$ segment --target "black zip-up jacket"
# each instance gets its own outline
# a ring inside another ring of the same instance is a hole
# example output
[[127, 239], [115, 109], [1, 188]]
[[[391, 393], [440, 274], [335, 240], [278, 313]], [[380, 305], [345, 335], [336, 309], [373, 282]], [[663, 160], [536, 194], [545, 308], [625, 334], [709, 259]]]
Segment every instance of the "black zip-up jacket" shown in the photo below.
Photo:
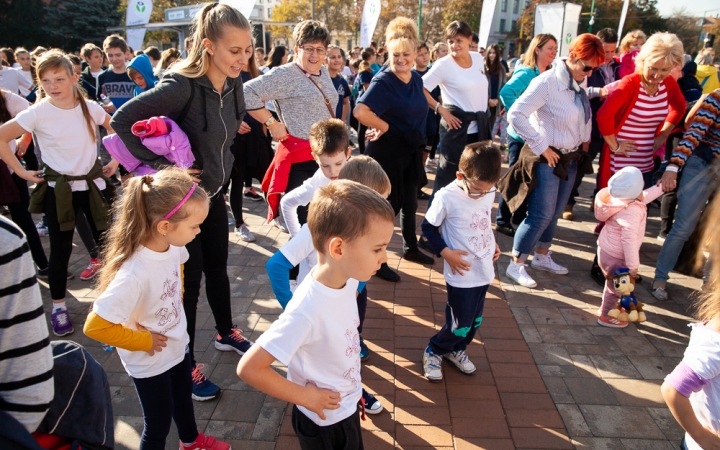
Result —
[[[165, 74], [161, 81], [152, 89], [141, 94], [127, 102], [112, 116], [111, 125], [128, 149], [138, 160], [157, 169], [172, 165], [167, 159], [154, 153], [141, 144], [140, 139], [132, 134], [131, 128], [134, 123], [156, 116], [166, 116], [177, 122], [188, 137], [196, 160], [194, 166], [202, 170], [201, 184], [211, 196], [217, 194], [230, 177], [234, 159], [230, 147], [236, 135], [245, 112], [245, 106], [242, 81], [241, 77], [227, 79], [222, 93], [217, 92], [206, 75], [192, 80], [176, 73]], [[190, 103], [186, 115], [180, 123], [179, 120], [188, 101]]]

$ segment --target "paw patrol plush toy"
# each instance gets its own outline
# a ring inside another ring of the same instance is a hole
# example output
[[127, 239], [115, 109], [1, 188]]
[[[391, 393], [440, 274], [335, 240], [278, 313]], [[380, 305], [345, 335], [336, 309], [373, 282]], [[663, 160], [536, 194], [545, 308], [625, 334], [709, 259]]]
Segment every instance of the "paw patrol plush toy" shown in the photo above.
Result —
[[614, 272], [612, 277], [607, 277], [613, 281], [616, 292], [621, 296], [616, 308], [608, 313], [608, 315], [615, 318], [620, 321], [638, 322], [642, 322], [646, 321], [646, 316], [642, 309], [644, 304], [638, 302], [634, 294], [635, 280], [630, 273], [629, 268], [617, 268]]

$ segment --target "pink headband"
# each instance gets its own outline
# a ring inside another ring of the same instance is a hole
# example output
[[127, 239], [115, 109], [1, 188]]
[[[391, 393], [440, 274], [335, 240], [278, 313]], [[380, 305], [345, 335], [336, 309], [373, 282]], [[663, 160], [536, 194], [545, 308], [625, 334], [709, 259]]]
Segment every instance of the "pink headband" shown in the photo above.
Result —
[[172, 209], [168, 214], [164, 216], [163, 220], [167, 220], [175, 214], [188, 200], [191, 196], [195, 190], [197, 185], [194, 181], [193, 184], [190, 190], [186, 195], [179, 203], [179, 204]]

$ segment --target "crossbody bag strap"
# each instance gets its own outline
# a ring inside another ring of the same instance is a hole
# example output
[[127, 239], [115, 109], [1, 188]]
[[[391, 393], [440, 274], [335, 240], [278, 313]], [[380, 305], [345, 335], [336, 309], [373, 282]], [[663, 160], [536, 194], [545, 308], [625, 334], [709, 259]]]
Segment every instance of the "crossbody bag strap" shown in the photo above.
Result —
[[310, 74], [300, 67], [300, 66], [296, 64], [296, 65], [301, 71], [312, 83], [320, 92], [323, 97], [326, 107], [327, 107], [330, 114], [331, 118], [335, 118], [335, 115], [329, 100], [326, 96], [324, 92], [318, 84], [312, 79], [312, 75], [308, 76], [306, 75]]

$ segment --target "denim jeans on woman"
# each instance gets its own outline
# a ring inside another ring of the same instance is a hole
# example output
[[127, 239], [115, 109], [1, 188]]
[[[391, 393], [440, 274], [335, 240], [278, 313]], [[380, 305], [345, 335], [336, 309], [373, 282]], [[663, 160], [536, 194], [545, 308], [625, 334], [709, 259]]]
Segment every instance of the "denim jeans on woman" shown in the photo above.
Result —
[[537, 182], [535, 187], [528, 197], [527, 206], [527, 216], [516, 231], [513, 244], [513, 256], [525, 261], [535, 248], [541, 248], [545, 249], [550, 247], [556, 228], [558, 219], [565, 208], [574, 184], [577, 167], [577, 160], [572, 160], [570, 164], [566, 180], [562, 180], [553, 173], [554, 168], [545, 163], [537, 164], [535, 175]]
[[677, 195], [677, 209], [675, 215], [675, 220], [658, 256], [655, 274], [655, 281], [668, 281], [669, 273], [674, 267], [685, 243], [689, 238], [696, 226], [700, 216], [710, 196], [720, 186], [720, 178], [717, 164], [711, 165], [701, 158], [693, 155], [687, 161], [683, 169]]

